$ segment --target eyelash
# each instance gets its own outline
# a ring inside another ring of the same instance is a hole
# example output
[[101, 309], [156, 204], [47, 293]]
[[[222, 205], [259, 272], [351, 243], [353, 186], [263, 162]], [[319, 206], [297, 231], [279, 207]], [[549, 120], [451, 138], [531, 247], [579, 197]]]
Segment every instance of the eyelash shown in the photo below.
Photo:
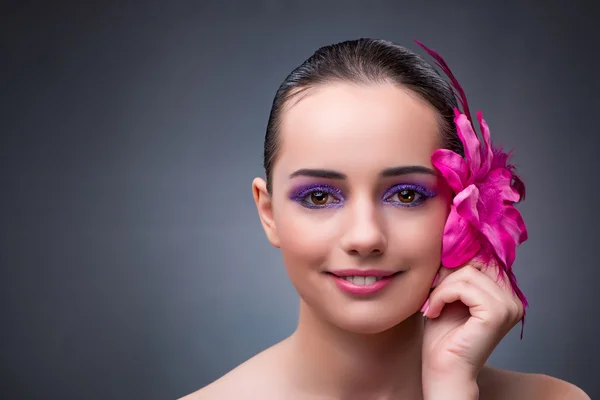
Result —
[[[341, 191], [338, 189], [328, 185], [316, 185], [302, 188], [290, 196], [291, 199], [298, 202], [303, 206], [308, 208], [315, 209], [331, 208], [338, 207], [342, 205], [344, 199]], [[310, 203], [306, 201], [306, 197], [314, 193], [321, 193], [329, 195], [338, 198], [338, 202], [334, 203], [330, 203], [323, 205], [317, 205]]]
[[[344, 198], [340, 190], [328, 185], [316, 185], [302, 188], [291, 195], [290, 198], [305, 207], [313, 209], [334, 208], [340, 207], [344, 203]], [[415, 184], [398, 184], [387, 190], [383, 198], [384, 203], [397, 207], [406, 208], [419, 206], [427, 200], [437, 195], [429, 189], [421, 185]], [[314, 193], [322, 193], [337, 198], [337, 202], [321, 205], [317, 205], [306, 201], [306, 197]], [[386, 200], [395, 195], [405, 190], [409, 190], [415, 192], [417, 199], [410, 203], [404, 203]]]
[[[389, 189], [384, 196], [384, 201], [386, 204], [390, 204], [394, 206], [403, 208], [419, 206], [429, 199], [436, 196], [434, 192], [427, 188], [421, 185], [417, 184], [398, 184]], [[392, 196], [406, 190], [413, 191], [418, 196], [417, 199], [410, 203], [393, 202], [385, 200]]]

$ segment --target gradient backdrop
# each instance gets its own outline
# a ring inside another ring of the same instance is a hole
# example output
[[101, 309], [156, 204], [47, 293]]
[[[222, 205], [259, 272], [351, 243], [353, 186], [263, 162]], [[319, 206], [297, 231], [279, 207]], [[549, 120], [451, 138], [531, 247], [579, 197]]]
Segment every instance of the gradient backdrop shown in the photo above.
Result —
[[499, 367], [550, 374], [577, 383], [593, 397], [600, 396], [598, 376], [598, 310], [599, 190], [598, 75], [598, 15], [592, 1], [538, 2], [544, 6], [508, 1], [484, 2], [394, 1], [261, 1], [119, 3], [67, 5], [7, 0], [1, 7], [0, 144], [1, 398], [10, 399], [173, 399], [197, 389], [294, 331], [297, 315], [297, 296], [284, 271], [278, 251], [270, 247], [259, 224], [251, 194], [251, 179], [261, 174], [263, 133], [275, 90], [289, 72], [322, 45], [363, 36], [385, 38], [416, 48], [411, 40], [419, 39], [445, 56], [465, 88], [474, 110], [483, 109], [496, 141], [517, 150], [515, 160], [528, 186], [528, 199], [520, 208], [528, 223], [530, 238], [519, 250], [515, 269], [531, 304], [523, 341], [519, 341], [520, 325], [505, 338], [489, 362]]

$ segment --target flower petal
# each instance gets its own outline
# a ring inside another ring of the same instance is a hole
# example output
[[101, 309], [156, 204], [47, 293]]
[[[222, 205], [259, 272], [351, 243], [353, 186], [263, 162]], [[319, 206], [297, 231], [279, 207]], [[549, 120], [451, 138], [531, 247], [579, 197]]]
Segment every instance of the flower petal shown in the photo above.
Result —
[[516, 246], [518, 246], [528, 239], [528, 234], [527, 230], [526, 225], [522, 216], [518, 209], [513, 206], [505, 206], [503, 214], [502, 223], [506, 230], [511, 236], [515, 242]]
[[473, 128], [469, 120], [465, 114], [457, 114], [455, 121], [458, 135], [464, 146], [467, 162], [473, 175], [476, 175], [481, 165], [480, 141], [473, 129]]
[[477, 116], [482, 133], [484, 143], [484, 147], [482, 149], [481, 176], [487, 173], [490, 169], [492, 164], [493, 156], [493, 149], [490, 134], [490, 130], [487, 122], [483, 119], [481, 111], [477, 111]]
[[479, 189], [474, 185], [470, 185], [455, 196], [453, 203], [456, 208], [456, 212], [463, 218], [465, 219], [475, 228], [479, 227], [480, 221], [477, 205], [479, 198]]
[[481, 223], [481, 231], [489, 241], [493, 248], [498, 258], [504, 265], [507, 270], [511, 268], [515, 258], [516, 252], [516, 245], [514, 240], [504, 227], [499, 224], [492, 226], [486, 223]]
[[464, 159], [459, 154], [447, 149], [437, 149], [432, 155], [431, 160], [434, 167], [438, 169], [442, 175], [447, 181], [454, 193], [458, 193], [464, 189], [469, 178], [469, 168]]
[[521, 197], [519, 193], [512, 185], [512, 173], [508, 169], [504, 168], [498, 168], [489, 172], [485, 178], [485, 185], [488, 187], [493, 187], [496, 189], [502, 200], [514, 202], [518, 202]]
[[467, 220], [461, 217], [453, 205], [444, 229], [441, 261], [444, 266], [448, 268], [455, 268], [460, 266], [472, 259], [476, 255], [480, 248], [480, 244], [477, 239], [478, 233], [470, 224]]

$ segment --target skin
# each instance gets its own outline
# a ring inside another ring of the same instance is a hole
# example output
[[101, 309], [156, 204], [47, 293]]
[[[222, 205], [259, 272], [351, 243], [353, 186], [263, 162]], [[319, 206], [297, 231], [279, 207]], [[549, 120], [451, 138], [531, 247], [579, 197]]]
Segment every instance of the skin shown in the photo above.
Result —
[[[382, 170], [403, 166], [416, 166], [432, 169], [431, 154], [441, 145], [436, 111], [412, 92], [392, 84], [360, 85], [339, 82], [325, 84], [315, 88], [285, 110], [280, 131], [282, 143], [273, 171], [273, 193], [268, 194], [265, 181], [257, 177], [251, 186], [260, 219], [270, 244], [280, 249], [290, 279], [300, 296], [300, 315], [296, 331], [288, 338], [259, 354], [216, 381], [184, 399], [419, 399], [590, 399], [580, 389], [566, 382], [542, 375], [514, 373], [485, 366], [485, 362], [498, 343], [522, 317], [522, 305], [504, 282], [496, 280], [496, 270], [476, 264], [450, 270], [440, 266], [442, 235], [451, 200], [451, 191], [436, 174], [416, 173], [382, 177]], [[354, 296], [340, 290], [329, 273], [344, 268], [373, 269], [400, 272], [384, 290], [367, 297]], [[314, 183], [327, 184], [338, 189], [343, 195], [307, 196], [304, 201], [336, 205], [328, 208], [310, 209], [289, 197], [298, 186]], [[392, 186], [405, 183], [420, 184], [437, 195], [420, 202], [394, 194], [386, 198], [384, 194]], [[300, 169], [324, 169], [342, 173], [345, 179], [330, 179], [291, 175]], [[430, 318], [424, 323], [423, 312]]]

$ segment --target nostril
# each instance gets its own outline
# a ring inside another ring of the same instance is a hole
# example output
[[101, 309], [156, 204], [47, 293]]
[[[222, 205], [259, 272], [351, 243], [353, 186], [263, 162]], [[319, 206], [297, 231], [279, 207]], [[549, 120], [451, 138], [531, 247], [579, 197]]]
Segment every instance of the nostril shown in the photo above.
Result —
[[373, 255], [378, 256], [384, 253], [387, 245], [387, 241], [385, 235], [380, 231], [375, 232], [374, 230], [356, 228], [345, 233], [341, 239], [340, 244], [341, 248], [349, 255], [358, 255], [364, 257]]

